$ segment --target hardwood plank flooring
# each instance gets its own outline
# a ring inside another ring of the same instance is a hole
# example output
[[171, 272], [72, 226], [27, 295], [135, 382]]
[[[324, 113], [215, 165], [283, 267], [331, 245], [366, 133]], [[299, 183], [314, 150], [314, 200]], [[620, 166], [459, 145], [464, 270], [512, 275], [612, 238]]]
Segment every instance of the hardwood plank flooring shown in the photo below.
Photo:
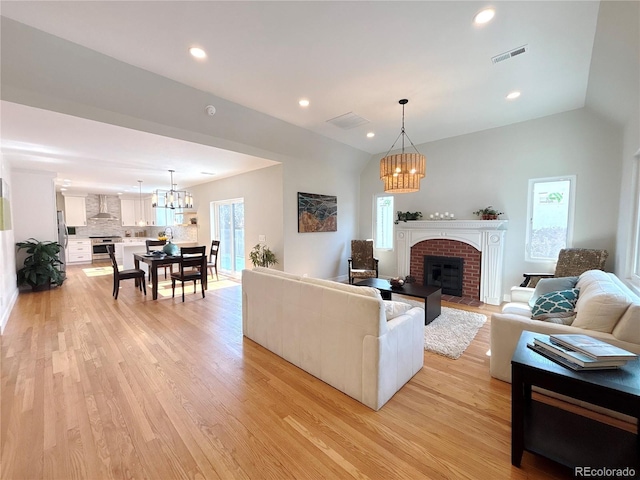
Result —
[[[377, 413], [241, 336], [241, 285], [207, 290], [205, 300], [190, 291], [185, 300], [159, 297], [155, 302], [134, 288], [133, 282], [122, 282], [118, 301], [111, 298], [112, 275], [86, 276], [81, 267], [74, 266], [64, 286], [44, 293], [21, 293], [1, 340], [0, 479], [307, 479], [334, 478], [385, 479], [573, 479], [569, 470], [525, 452], [521, 469], [510, 466], [510, 385], [491, 378], [488, 365], [489, 321], [463, 355], [457, 361], [425, 352], [425, 367]], [[490, 316], [495, 307], [463, 307]]]

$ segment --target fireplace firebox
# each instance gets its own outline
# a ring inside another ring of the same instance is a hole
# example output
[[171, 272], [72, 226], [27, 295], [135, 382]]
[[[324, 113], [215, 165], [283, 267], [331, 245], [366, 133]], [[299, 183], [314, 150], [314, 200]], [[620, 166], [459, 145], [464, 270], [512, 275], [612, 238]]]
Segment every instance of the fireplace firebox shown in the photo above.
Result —
[[449, 257], [428, 255], [424, 257], [424, 285], [441, 287], [443, 294], [455, 296], [462, 296], [463, 292], [463, 277], [464, 259], [459, 257]]

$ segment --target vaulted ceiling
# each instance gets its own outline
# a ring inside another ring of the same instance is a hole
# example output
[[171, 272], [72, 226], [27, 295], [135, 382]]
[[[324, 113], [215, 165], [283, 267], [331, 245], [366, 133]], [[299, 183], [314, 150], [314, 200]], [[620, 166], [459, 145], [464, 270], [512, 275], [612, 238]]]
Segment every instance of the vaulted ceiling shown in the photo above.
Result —
[[[20, 2], [2, 1], [2, 15], [114, 58], [250, 108], [372, 154], [385, 153], [399, 134], [402, 110], [397, 100], [407, 97], [406, 129], [410, 139], [416, 144], [488, 129], [584, 107], [600, 2], [528, 1], [495, 2], [495, 19], [481, 26], [473, 23], [474, 15], [489, 4], [475, 1], [383, 2], [364, 1], [276, 2], [190, 2], [182, 1], [160, 2]], [[103, 126], [87, 123], [82, 127], [86, 141], [71, 145], [65, 135], [49, 135], [51, 151], [67, 150], [73, 158], [102, 158], [116, 162], [124, 160], [122, 149], [146, 149], [151, 142], [140, 132], [121, 132], [127, 147], [90, 141]], [[4, 105], [2, 139], [4, 152], [10, 145], [12, 158], [20, 158], [20, 144], [30, 143], [39, 134], [34, 128], [25, 133], [24, 125], [47, 124], [34, 118], [44, 113], [25, 107]], [[185, 143], [170, 146], [195, 163], [205, 147]], [[362, 123], [346, 129], [328, 120], [347, 114]], [[188, 51], [193, 45], [204, 49], [208, 57], [197, 61]], [[495, 63], [491, 58], [525, 47], [524, 52]], [[254, 158], [244, 158], [248, 169], [266, 165]], [[507, 100], [506, 95], [516, 90], [522, 93], [516, 100]], [[152, 151], [139, 155], [141, 162], [150, 161]], [[307, 108], [299, 105], [301, 98], [309, 101]], [[28, 156], [21, 157], [28, 166]]]

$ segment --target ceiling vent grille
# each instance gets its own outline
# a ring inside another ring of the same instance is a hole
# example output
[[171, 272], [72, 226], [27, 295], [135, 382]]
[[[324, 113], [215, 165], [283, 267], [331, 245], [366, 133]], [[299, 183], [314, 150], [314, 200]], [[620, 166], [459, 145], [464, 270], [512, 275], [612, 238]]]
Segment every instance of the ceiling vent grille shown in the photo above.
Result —
[[493, 64], [496, 64], [512, 58], [516, 56], [524, 54], [528, 52], [529, 48], [528, 44], [523, 46], [519, 47], [507, 52], [494, 56], [491, 60]]
[[350, 112], [326, 121], [342, 129], [346, 130], [351, 129], [356, 127], [370, 122], [366, 119], [352, 112]]

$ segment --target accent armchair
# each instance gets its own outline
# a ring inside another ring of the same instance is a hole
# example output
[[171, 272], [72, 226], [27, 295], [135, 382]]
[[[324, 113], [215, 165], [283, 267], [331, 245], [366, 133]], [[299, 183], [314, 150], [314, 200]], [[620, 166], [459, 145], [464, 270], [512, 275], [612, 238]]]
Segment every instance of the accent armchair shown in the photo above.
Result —
[[353, 284], [355, 279], [378, 278], [378, 259], [373, 256], [373, 240], [352, 240], [351, 245], [351, 256], [348, 260], [349, 270], [349, 283]]
[[576, 248], [569, 248], [560, 250], [556, 266], [555, 273], [551, 274], [537, 273], [523, 273], [524, 279], [520, 286], [533, 288], [541, 278], [577, 276], [589, 270], [604, 270], [605, 262], [608, 256], [608, 250]]

